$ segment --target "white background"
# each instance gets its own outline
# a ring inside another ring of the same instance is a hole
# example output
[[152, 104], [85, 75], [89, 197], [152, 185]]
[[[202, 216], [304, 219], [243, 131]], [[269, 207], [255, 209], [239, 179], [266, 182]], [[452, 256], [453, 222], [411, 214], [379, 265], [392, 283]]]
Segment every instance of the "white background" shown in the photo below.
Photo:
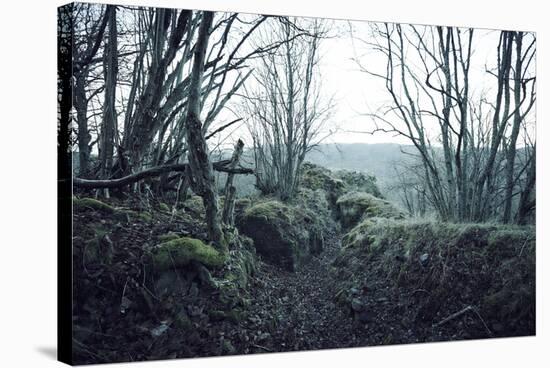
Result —
[[[55, 361], [56, 333], [56, 7], [63, 2], [52, 0], [33, 1], [10, 0], [2, 2], [0, 26], [0, 245], [0, 367], [52, 367], [63, 365]], [[538, 102], [537, 106], [538, 154], [537, 315], [537, 337], [324, 351], [317, 352], [273, 354], [241, 357], [167, 361], [152, 363], [135, 363], [134, 367], [282, 367], [387, 366], [402, 365], [410, 367], [523, 367], [549, 366], [550, 358], [549, 320], [544, 301], [548, 298], [548, 242], [548, 215], [542, 212], [549, 209], [547, 192], [543, 188], [548, 188], [548, 156], [546, 120], [549, 116], [548, 77], [550, 71], [548, 11], [544, 5], [546, 1], [462, 0], [449, 1], [399, 0], [374, 1], [358, 0], [317, 1], [311, 0], [198, 0], [121, 1], [117, 3], [239, 11], [274, 14], [319, 16], [324, 17], [529, 30], [538, 32], [537, 56]]]

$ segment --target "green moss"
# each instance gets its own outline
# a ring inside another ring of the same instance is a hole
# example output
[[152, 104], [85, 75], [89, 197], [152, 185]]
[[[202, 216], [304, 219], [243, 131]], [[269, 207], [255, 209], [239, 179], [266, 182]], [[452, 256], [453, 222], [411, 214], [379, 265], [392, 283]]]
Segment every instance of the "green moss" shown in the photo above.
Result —
[[73, 197], [73, 207], [81, 209], [90, 209], [98, 211], [102, 211], [108, 213], [113, 213], [116, 211], [115, 208], [105, 203], [95, 199], [91, 198], [79, 198]]
[[382, 280], [391, 292], [401, 295], [408, 292], [416, 293], [420, 285], [430, 294], [429, 298], [412, 298], [408, 307], [414, 310], [420, 325], [424, 320], [431, 324], [434, 314], [442, 308], [448, 313], [459, 305], [476, 305], [490, 329], [495, 324], [501, 332], [495, 331], [496, 336], [531, 334], [534, 328], [535, 304], [535, 227], [525, 227], [490, 224], [463, 224], [416, 220], [401, 220], [382, 218], [367, 218], [346, 233], [342, 241], [343, 247], [334, 262], [334, 273], [336, 281], [343, 287], [351, 283], [363, 285], [366, 280]]
[[237, 225], [243, 233], [253, 239], [256, 250], [266, 260], [292, 271], [312, 253], [322, 247], [322, 236], [319, 224], [315, 215], [308, 210], [274, 200], [267, 201], [258, 203], [247, 209]]
[[302, 187], [314, 190], [322, 189], [329, 190], [330, 182], [335, 179], [331, 177], [331, 172], [327, 169], [309, 162], [304, 162], [302, 168], [301, 183]]
[[337, 215], [343, 227], [348, 228], [353, 226], [363, 219], [371, 217], [379, 217], [401, 219], [405, 217], [404, 214], [395, 207], [389, 202], [376, 197], [368, 193], [362, 192], [351, 192], [345, 194], [339, 198], [336, 203], [337, 207]]
[[237, 249], [233, 248], [229, 253], [228, 269], [225, 275], [225, 279], [234, 285], [240, 288], [247, 288], [249, 284], [249, 279], [251, 275], [253, 275], [256, 269], [256, 258], [253, 246], [248, 244], [244, 244]]
[[206, 211], [205, 210], [203, 202], [202, 197], [194, 195], [189, 198], [183, 202], [183, 207], [184, 205], [185, 209], [189, 210], [197, 214], [202, 214]]
[[286, 219], [291, 220], [290, 215], [290, 211], [288, 207], [281, 202], [274, 200], [259, 203], [245, 210], [245, 216], [250, 217], [258, 217], [263, 218], [267, 220], [274, 220], [279, 219], [281, 215]]
[[166, 212], [170, 212], [170, 207], [166, 204], [161, 202], [159, 205], [159, 209], [162, 211]]
[[252, 202], [250, 198], [239, 198], [235, 200], [235, 208], [242, 208], [243, 210], [251, 206]]
[[187, 237], [175, 239], [159, 244], [152, 252], [152, 257], [154, 265], [157, 270], [165, 270], [173, 267], [178, 268], [188, 265], [191, 261], [196, 261], [201, 263], [208, 267], [222, 267], [226, 258], [210, 245], [203, 243], [201, 240]]
[[151, 222], [153, 220], [152, 215], [148, 212], [147, 212], [143, 211], [145, 212], [139, 212], [138, 217], [142, 220], [147, 222]]
[[489, 246], [489, 251], [496, 255], [506, 258], [512, 257], [527, 249], [533, 249], [535, 246], [535, 239], [534, 235], [521, 229], [507, 228], [508, 229], [503, 229], [492, 232], [488, 237], [487, 241]]
[[305, 162], [302, 166], [302, 171], [300, 179], [300, 185], [302, 189], [308, 189], [314, 191], [320, 190], [324, 192], [331, 209], [334, 209], [337, 199], [347, 190], [346, 185], [341, 179], [334, 177], [331, 171], [323, 167], [313, 164], [309, 162]]
[[168, 232], [170, 233], [160, 235], [156, 238], [161, 242], [167, 242], [172, 240], [179, 239], [179, 235], [175, 234], [176, 233]]
[[378, 187], [376, 177], [361, 172], [344, 170], [339, 170], [333, 174], [340, 179], [345, 183], [346, 187], [349, 191], [365, 192], [370, 194], [378, 198], [384, 199]]

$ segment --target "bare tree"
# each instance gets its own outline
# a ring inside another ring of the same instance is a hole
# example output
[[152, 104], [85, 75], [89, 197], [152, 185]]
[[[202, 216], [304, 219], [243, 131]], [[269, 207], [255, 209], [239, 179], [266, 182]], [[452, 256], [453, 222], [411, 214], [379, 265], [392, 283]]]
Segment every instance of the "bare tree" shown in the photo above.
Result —
[[193, 191], [202, 196], [206, 212], [207, 227], [210, 239], [221, 249], [224, 249], [225, 245], [220, 216], [218, 208], [218, 197], [215, 188], [215, 184], [212, 167], [209, 157], [209, 153], [205, 138], [202, 132], [202, 123], [200, 118], [201, 104], [201, 87], [205, 65], [205, 59], [208, 41], [213, 18], [213, 12], [204, 12], [201, 22], [193, 58], [193, 66], [189, 90], [187, 114], [185, 127], [187, 142], [189, 146], [188, 156], [189, 164], [191, 170]]
[[248, 127], [253, 140], [256, 170], [257, 186], [263, 193], [273, 193], [285, 200], [291, 198], [295, 193], [299, 183], [299, 173], [306, 154], [319, 142], [321, 129], [330, 115], [332, 102], [323, 100], [317, 67], [319, 62], [319, 49], [322, 38], [326, 36], [327, 31], [322, 22], [317, 20], [303, 26], [292, 19], [283, 18], [273, 22], [270, 28], [261, 36], [272, 42], [274, 38], [285, 44], [274, 52], [266, 54], [259, 62], [254, 74], [253, 86], [247, 86], [247, 96], [245, 102], [245, 109], [249, 116]]
[[[357, 58], [361, 70], [383, 81], [391, 102], [384, 108], [369, 114], [376, 126], [373, 131], [392, 132], [407, 138], [416, 147], [422, 166], [419, 176], [424, 178], [425, 190], [434, 209], [442, 219], [458, 221], [478, 221], [499, 217], [499, 203], [505, 203], [505, 221], [509, 221], [516, 169], [514, 160], [519, 132], [535, 101], [534, 78], [528, 75], [534, 47], [522, 53], [522, 42], [524, 35], [520, 32], [501, 32], [497, 49], [495, 71], [487, 69], [495, 79], [495, 89], [488, 92], [472, 92], [470, 80], [474, 35], [474, 30], [449, 27], [421, 27], [384, 24], [373, 26], [374, 41], [363, 41], [386, 57], [386, 69], [382, 72], [370, 70]], [[502, 182], [500, 173], [506, 166], [507, 182]], [[512, 89], [515, 96], [514, 103], [510, 102]], [[510, 87], [511, 74], [516, 82]], [[437, 127], [437, 134], [432, 134], [433, 126]], [[533, 46], [535, 36], [529, 35]], [[529, 83], [532, 87], [530, 93], [526, 87]], [[515, 119], [510, 131], [511, 117]]]
[[116, 6], [112, 5], [107, 5], [106, 16], [108, 20], [108, 41], [104, 55], [105, 85], [105, 95], [103, 107], [103, 121], [101, 135], [100, 157], [101, 177], [106, 178], [110, 177], [113, 161], [115, 131], [117, 124], [117, 114], [115, 104], [118, 67], [117, 31]]

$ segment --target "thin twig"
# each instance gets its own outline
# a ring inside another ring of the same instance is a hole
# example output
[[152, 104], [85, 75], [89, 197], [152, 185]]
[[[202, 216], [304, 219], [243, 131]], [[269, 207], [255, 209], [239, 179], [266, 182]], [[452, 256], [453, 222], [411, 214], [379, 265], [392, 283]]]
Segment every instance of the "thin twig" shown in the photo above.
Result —
[[273, 352], [273, 350], [263, 346], [255, 344], [251, 344], [251, 346], [261, 349], [268, 352]]
[[460, 311], [456, 312], [445, 318], [436, 324], [432, 326], [437, 327], [438, 327], [456, 318], [473, 309], [472, 306], [469, 305]]

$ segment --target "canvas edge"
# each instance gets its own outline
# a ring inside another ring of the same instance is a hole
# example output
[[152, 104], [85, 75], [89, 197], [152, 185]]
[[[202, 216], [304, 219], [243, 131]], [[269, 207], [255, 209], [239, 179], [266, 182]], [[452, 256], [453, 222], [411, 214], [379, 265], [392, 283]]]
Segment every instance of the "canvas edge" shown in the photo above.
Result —
[[57, 258], [57, 360], [70, 365], [73, 363], [72, 298], [73, 277], [72, 266], [72, 156], [70, 148], [70, 131], [72, 100], [72, 36], [70, 32], [63, 32], [61, 28], [61, 18], [65, 16], [71, 29], [73, 2], [57, 7], [57, 77], [58, 83], [57, 87], [58, 119], [57, 131], [58, 137], [57, 147], [58, 151], [58, 176], [57, 189], [58, 193], [57, 210], [58, 230]]

